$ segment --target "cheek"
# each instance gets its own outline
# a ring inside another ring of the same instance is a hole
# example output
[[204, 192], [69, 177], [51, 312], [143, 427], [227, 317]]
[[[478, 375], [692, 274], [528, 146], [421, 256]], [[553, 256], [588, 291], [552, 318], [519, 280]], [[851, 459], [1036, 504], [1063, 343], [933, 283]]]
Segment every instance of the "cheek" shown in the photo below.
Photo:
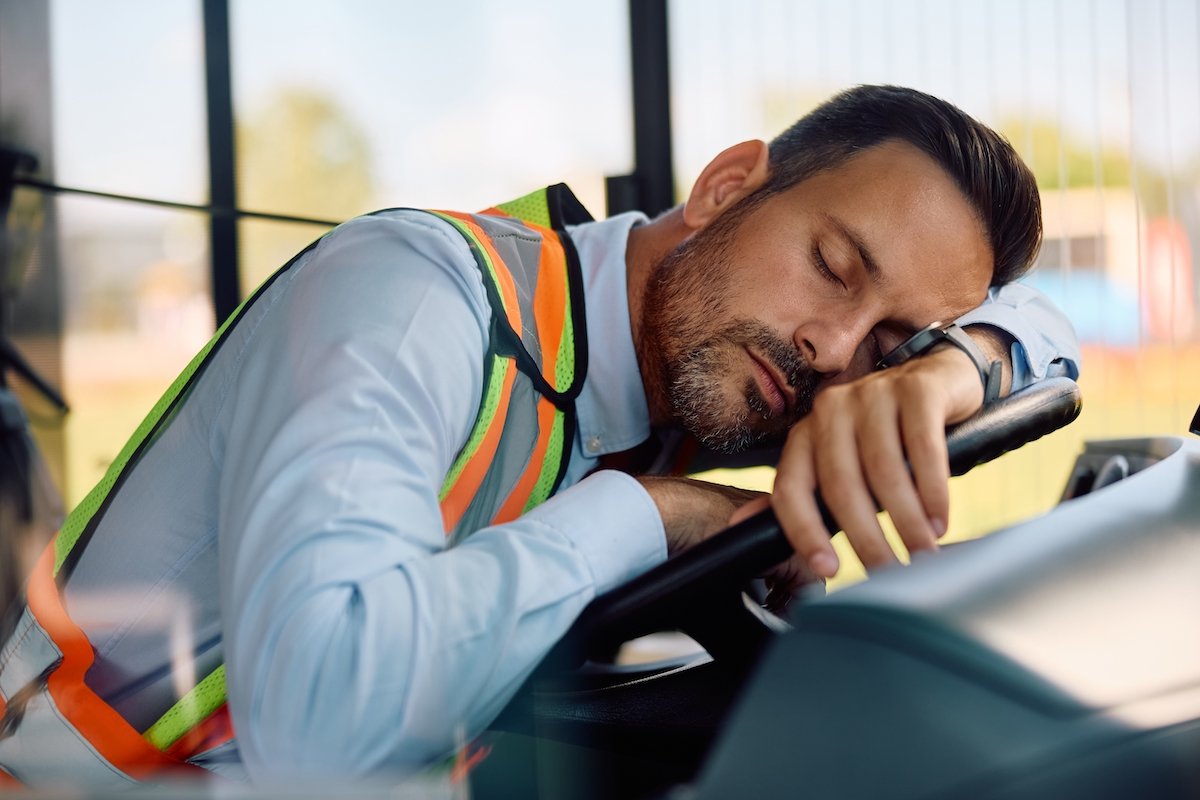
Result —
[[729, 305], [732, 319], [753, 320], [786, 338], [804, 321], [812, 319], [819, 313], [821, 307], [829, 305], [819, 301], [815, 304], [812, 293], [806, 291], [794, 280], [786, 280], [771, 276], [763, 276], [729, 293]]

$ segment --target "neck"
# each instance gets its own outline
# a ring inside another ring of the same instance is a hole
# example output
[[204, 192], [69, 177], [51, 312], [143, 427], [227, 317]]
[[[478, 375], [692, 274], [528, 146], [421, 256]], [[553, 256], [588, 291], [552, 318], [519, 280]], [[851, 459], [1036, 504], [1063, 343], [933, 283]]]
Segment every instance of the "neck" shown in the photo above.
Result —
[[634, 227], [630, 232], [626, 250], [627, 292], [632, 337], [649, 408], [651, 423], [656, 426], [668, 424], [672, 418], [667, 400], [665, 375], [661, 358], [647, 338], [644, 323], [644, 310], [648, 288], [656, 267], [664, 257], [683, 241], [691, 232], [684, 222], [682, 205], [668, 211], [646, 224]]

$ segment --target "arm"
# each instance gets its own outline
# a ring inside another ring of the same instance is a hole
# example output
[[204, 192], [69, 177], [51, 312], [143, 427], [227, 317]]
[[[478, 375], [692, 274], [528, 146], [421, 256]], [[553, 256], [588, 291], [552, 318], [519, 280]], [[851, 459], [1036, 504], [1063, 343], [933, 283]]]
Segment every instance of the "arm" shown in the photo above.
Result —
[[1078, 379], [1081, 360], [1079, 346], [1074, 330], [1069, 321], [1046, 297], [1035, 289], [1019, 283], [990, 289], [987, 298], [983, 304], [957, 320], [989, 357], [1000, 359], [1004, 366], [1004, 393], [1029, 385], [1045, 377], [1063, 375]]
[[321, 244], [254, 336], [226, 412], [231, 418], [220, 498], [221, 592], [230, 705], [247, 771], [257, 780], [321, 775], [341, 777], [410, 769], [449, 753], [458, 735], [474, 735], [497, 713], [536, 663], [592, 597], [664, 558], [661, 527], [653, 504], [632, 478], [612, 473], [594, 475], [511, 524], [484, 529], [450, 550], [446, 547], [437, 497], [441, 479], [470, 431], [481, 392], [488, 315], [481, 284], [464, 243], [437, 222], [415, 215], [354, 221]]
[[[817, 575], [832, 578], [840, 566], [812, 498], [817, 487], [830, 510], [843, 527], [854, 550], [869, 570], [896, 561], [876, 518], [876, 502], [889, 513], [908, 551], [934, 550], [947, 525], [949, 510], [949, 470], [943, 429], [968, 417], [981, 407], [983, 393], [977, 372], [965, 354], [952, 347], [944, 347], [892, 369], [874, 373], [850, 383], [829, 387], [818, 395], [811, 414], [792, 428], [780, 460], [771, 502], [793, 547]], [[991, 358], [1000, 358], [1005, 366], [1005, 392], [1010, 384], [1019, 388], [1049, 374], [1078, 375], [1078, 347], [1069, 322], [1040, 293], [1018, 284], [991, 291], [986, 304], [958, 320]]]

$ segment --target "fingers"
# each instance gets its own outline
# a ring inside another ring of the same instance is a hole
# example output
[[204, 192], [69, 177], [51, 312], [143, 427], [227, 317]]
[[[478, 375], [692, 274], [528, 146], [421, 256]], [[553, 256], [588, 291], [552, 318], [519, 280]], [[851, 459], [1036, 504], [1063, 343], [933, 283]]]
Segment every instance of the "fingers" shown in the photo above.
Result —
[[816, 473], [810, 427], [806, 420], [792, 428], [778, 465], [771, 502], [781, 526], [793, 549], [815, 575], [825, 579], [836, 575], [839, 563], [815, 501]]
[[[817, 431], [816, 469], [821, 495], [831, 513], [845, 532], [848, 540], [865, 567], [869, 570], [897, 562], [896, 558], [885, 538], [878, 521], [875, 503], [861, 447], [873, 439], [870, 435], [874, 420], [866, 418], [867, 424], [864, 430], [857, 430], [857, 415], [841, 413]], [[871, 471], [878, 473], [885, 468], [875, 463]]]
[[949, 517], [949, 489], [950, 469], [943, 421], [933, 414], [912, 414], [901, 418], [901, 429], [912, 477], [925, 515], [935, 539], [941, 538], [947, 532]]
[[859, 445], [863, 468], [870, 491], [889, 515], [908, 552], [937, 548], [937, 539], [945, 532], [949, 506], [948, 482], [949, 476], [946, 453], [944, 428], [938, 415], [927, 406], [918, 406], [902, 413], [897, 404], [885, 405], [872, 414], [860, 436]]
[[739, 523], [770, 507], [770, 497], [767, 495], [762, 495], [738, 507], [733, 513], [727, 523], [730, 527]]
[[777, 613], [785, 611], [797, 592], [803, 587], [808, 592], [824, 590], [824, 580], [810, 571], [806, 561], [801, 556], [794, 556], [770, 571], [766, 576], [768, 592], [764, 605], [770, 611]]
[[877, 509], [887, 510], [907, 551], [936, 550], [938, 538], [946, 532], [949, 509], [949, 471], [944, 434], [948, 413], [945, 390], [937, 373], [898, 368], [847, 384], [830, 387], [817, 396], [811, 414], [792, 429], [779, 464], [772, 502], [788, 540], [814, 573], [827, 578], [835, 575], [838, 561], [812, 495], [817, 486], [828, 509], [843, 530], [856, 554], [869, 570], [895, 563], [896, 558], [878, 522]]

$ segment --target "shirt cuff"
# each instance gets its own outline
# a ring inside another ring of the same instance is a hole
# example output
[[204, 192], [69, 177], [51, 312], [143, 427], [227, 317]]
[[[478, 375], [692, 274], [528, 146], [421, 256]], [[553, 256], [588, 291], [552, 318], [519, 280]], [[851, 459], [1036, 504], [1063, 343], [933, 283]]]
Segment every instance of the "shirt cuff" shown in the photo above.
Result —
[[657, 507], [642, 485], [630, 475], [613, 470], [600, 470], [552, 497], [526, 514], [525, 518], [547, 526], [561, 534], [583, 556], [592, 574], [597, 595], [624, 583], [665, 560], [667, 556], [665, 532]]
[[955, 321], [961, 327], [972, 325], [989, 325], [1005, 331], [1015, 339], [1010, 352], [1013, 371], [1012, 390], [1016, 390], [1052, 374], [1064, 374], [1074, 379], [1078, 379], [1080, 356], [1074, 332], [1065, 317], [1037, 312], [1025, 306], [1016, 307], [999, 303], [987, 303]]

